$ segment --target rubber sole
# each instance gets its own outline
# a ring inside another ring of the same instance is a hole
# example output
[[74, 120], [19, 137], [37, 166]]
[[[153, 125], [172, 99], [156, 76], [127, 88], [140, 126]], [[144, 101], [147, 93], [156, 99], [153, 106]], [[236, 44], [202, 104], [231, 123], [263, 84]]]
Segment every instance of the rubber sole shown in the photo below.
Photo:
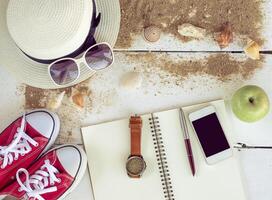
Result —
[[63, 145], [56, 147], [49, 151], [49, 152], [55, 150], [69, 146], [75, 147], [79, 152], [81, 156], [81, 162], [79, 168], [72, 184], [68, 190], [56, 200], [62, 200], [66, 197], [72, 192], [74, 191], [74, 190], [79, 184], [83, 178], [84, 175], [87, 168], [87, 157], [85, 152], [82, 148], [77, 145], [67, 144], [69, 145]]
[[39, 157], [40, 157], [46, 153], [54, 144], [58, 136], [60, 129], [60, 120], [57, 114], [51, 112], [47, 110], [39, 110], [42, 111], [47, 112], [52, 118], [54, 122], [55, 127], [54, 128], [53, 133], [52, 131], [51, 137], [49, 143], [48, 143], [43, 151]]

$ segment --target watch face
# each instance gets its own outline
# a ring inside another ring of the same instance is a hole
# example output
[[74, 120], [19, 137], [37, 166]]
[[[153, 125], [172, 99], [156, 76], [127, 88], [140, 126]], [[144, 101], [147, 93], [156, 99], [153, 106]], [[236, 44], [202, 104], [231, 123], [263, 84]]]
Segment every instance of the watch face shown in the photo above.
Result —
[[126, 164], [126, 168], [129, 175], [134, 176], [141, 176], [144, 171], [146, 167], [146, 164], [142, 157], [138, 156], [133, 156], [129, 158]]

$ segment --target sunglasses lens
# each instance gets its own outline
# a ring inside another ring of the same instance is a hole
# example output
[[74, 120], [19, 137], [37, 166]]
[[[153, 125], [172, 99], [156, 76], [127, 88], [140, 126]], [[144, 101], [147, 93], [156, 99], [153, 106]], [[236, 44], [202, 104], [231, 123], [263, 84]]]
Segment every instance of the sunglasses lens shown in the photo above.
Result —
[[70, 83], [76, 80], [79, 74], [79, 72], [77, 64], [72, 60], [66, 59], [67, 60], [62, 60], [58, 61], [51, 65], [50, 70], [50, 74], [55, 83], [59, 85], [65, 85]]
[[85, 57], [87, 63], [90, 68], [94, 70], [100, 70], [105, 68], [109, 66], [113, 63], [113, 53], [109, 45], [105, 44], [99, 44], [91, 48], [86, 52]]

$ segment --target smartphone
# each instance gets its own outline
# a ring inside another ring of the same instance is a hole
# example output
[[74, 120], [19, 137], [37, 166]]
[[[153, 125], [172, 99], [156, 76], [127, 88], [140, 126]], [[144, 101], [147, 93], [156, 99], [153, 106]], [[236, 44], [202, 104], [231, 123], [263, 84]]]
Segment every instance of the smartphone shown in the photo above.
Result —
[[189, 114], [189, 119], [197, 137], [202, 149], [205, 159], [208, 164], [214, 164], [227, 158], [231, 157], [233, 153], [220, 122], [220, 121], [216, 113], [216, 109], [212, 106], [209, 106], [202, 109]]

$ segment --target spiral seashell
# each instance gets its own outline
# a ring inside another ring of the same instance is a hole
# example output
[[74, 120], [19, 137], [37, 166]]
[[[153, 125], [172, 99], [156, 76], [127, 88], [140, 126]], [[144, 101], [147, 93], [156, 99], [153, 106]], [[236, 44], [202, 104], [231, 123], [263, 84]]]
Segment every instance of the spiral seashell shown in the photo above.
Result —
[[156, 42], [160, 39], [161, 33], [161, 29], [157, 27], [152, 25], [152, 26], [147, 27], [144, 29], [144, 33], [143, 34], [146, 41], [151, 42]]

